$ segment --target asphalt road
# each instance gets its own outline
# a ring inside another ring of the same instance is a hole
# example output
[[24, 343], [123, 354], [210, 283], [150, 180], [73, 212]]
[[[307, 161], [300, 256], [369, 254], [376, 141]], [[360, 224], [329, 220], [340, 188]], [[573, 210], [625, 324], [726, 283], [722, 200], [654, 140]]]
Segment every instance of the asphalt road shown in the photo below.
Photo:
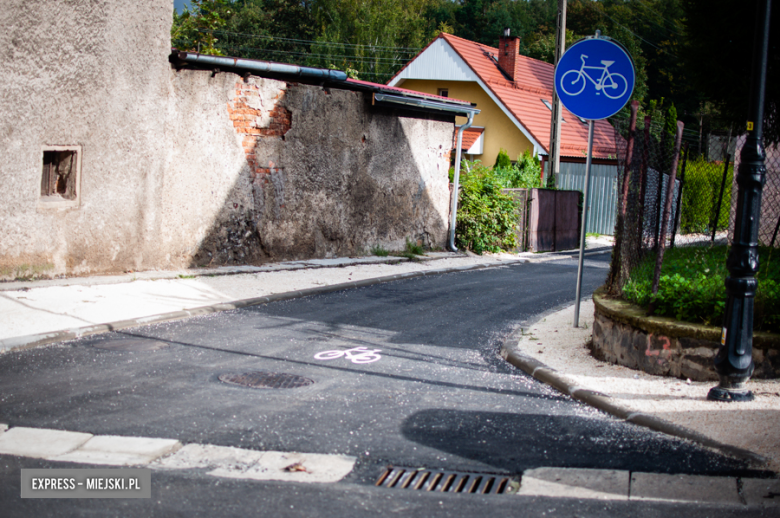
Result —
[[[253, 449], [347, 454], [359, 457], [355, 470], [343, 482], [328, 486], [219, 480], [196, 471], [156, 474], [152, 501], [19, 500], [19, 468], [63, 466], [55, 463], [0, 455], [0, 499], [12, 516], [41, 512], [58, 514], [179, 515], [254, 514], [259, 507], [276, 516], [356, 516], [367, 510], [404, 510], [419, 516], [483, 514], [486, 505], [503, 515], [520, 505], [504, 496], [428, 495], [372, 487], [387, 464], [517, 474], [534, 467], [580, 467], [655, 472], [723, 475], [747, 473], [741, 462], [615, 419], [560, 394], [511, 367], [497, 356], [500, 343], [511, 331], [573, 301], [577, 263], [563, 262], [521, 265], [407, 280], [242, 309], [208, 316], [85, 338], [49, 347], [0, 356], [0, 423], [103, 434], [173, 438], [185, 443], [204, 443]], [[630, 516], [637, 506], [536, 498], [522, 504], [551, 516], [603, 515], [605, 505], [616, 506], [609, 514]], [[218, 376], [257, 371], [299, 375], [314, 383], [294, 389], [253, 389], [223, 383]], [[325, 351], [341, 351], [358, 347], [372, 350], [379, 360], [357, 364], [344, 357], [321, 361], [314, 356]], [[605, 280], [606, 268], [586, 267], [582, 292], [589, 294]], [[152, 351], [129, 351], [112, 348], [130, 337], [165, 346]], [[666, 514], [665, 504], [647, 503], [640, 508], [651, 515]]]

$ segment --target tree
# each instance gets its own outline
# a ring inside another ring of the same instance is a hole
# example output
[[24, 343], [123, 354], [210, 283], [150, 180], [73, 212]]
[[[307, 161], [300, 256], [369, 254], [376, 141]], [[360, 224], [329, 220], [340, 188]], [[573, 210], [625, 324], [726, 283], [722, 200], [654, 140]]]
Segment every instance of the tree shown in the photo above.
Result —
[[444, 27], [426, 15], [443, 0], [317, 0], [313, 5], [313, 14], [318, 34], [308, 59], [309, 63], [315, 66], [328, 66], [332, 64], [341, 69], [352, 68], [371, 81], [385, 81], [408, 61]]
[[173, 46], [181, 50], [201, 52], [205, 54], [220, 55], [225, 55], [217, 46], [218, 40], [213, 33], [225, 27], [225, 17], [231, 13], [226, 0], [191, 0], [191, 10], [185, 6], [184, 10], [180, 15], [174, 11], [171, 32], [171, 41]]
[[[690, 77], [697, 90], [699, 101], [710, 101], [718, 107], [725, 126], [731, 125], [744, 130], [748, 112], [756, 12], [760, 2], [756, 0], [748, 0], [739, 4], [725, 0], [684, 0], [685, 24], [689, 36], [685, 46], [684, 59]], [[780, 17], [780, 8], [774, 6], [771, 22], [765, 103], [764, 130], [765, 141], [769, 143], [780, 143], [780, 122], [777, 117], [780, 106]]]

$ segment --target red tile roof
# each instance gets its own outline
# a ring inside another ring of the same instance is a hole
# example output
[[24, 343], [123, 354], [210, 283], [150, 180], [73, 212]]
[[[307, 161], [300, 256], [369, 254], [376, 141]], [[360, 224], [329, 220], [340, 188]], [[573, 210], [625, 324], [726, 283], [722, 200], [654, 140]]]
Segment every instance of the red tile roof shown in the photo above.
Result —
[[394, 93], [401, 95], [429, 98], [435, 100], [464, 104], [470, 104], [468, 101], [421, 92], [372, 82], [348, 78], [345, 82], [352, 84], [371, 88], [375, 88], [383, 92]]
[[[551, 64], [521, 55], [517, 60], [517, 81], [511, 81], [500, 69], [494, 57], [498, 55], [497, 49], [448, 34], [442, 33], [438, 38], [444, 39], [502, 103], [526, 129], [543, 148], [547, 153], [550, 139], [551, 112], [541, 99], [551, 102], [552, 96], [554, 68]], [[588, 126], [563, 107], [562, 117], [566, 122], [561, 125], [561, 156], [585, 157], [587, 152], [587, 142]], [[616, 154], [616, 137], [612, 127], [605, 119], [594, 123], [594, 158], [614, 158]]]
[[[461, 149], [466, 151], [470, 149], [474, 144], [482, 133], [484, 132], [484, 128], [468, 128], [463, 132]], [[453, 142], [452, 147], [455, 148], [457, 144], [456, 140], [457, 138], [457, 130], [453, 136]]]

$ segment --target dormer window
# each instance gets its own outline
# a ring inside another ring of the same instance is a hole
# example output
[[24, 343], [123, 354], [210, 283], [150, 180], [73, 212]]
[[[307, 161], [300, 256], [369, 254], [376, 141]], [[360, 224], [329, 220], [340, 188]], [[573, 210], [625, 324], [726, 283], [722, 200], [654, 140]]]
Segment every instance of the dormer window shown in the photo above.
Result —
[[[551, 111], [552, 111], [552, 106], [550, 101], [544, 99], [540, 99], [547, 108]], [[565, 124], [566, 120], [562, 117], [561, 118], [562, 122], [564, 122]]]

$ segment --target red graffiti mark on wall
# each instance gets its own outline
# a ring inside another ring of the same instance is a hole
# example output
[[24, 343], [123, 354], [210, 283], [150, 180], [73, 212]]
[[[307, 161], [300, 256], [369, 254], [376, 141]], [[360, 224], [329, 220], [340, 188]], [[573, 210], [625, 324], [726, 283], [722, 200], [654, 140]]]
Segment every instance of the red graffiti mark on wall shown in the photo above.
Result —
[[662, 349], [653, 349], [652, 346], [653, 338], [653, 334], [649, 334], [647, 337], [647, 347], [645, 353], [646, 356], [668, 356], [671, 351], [671, 345], [668, 337], [663, 336], [656, 338], [662, 342]]

